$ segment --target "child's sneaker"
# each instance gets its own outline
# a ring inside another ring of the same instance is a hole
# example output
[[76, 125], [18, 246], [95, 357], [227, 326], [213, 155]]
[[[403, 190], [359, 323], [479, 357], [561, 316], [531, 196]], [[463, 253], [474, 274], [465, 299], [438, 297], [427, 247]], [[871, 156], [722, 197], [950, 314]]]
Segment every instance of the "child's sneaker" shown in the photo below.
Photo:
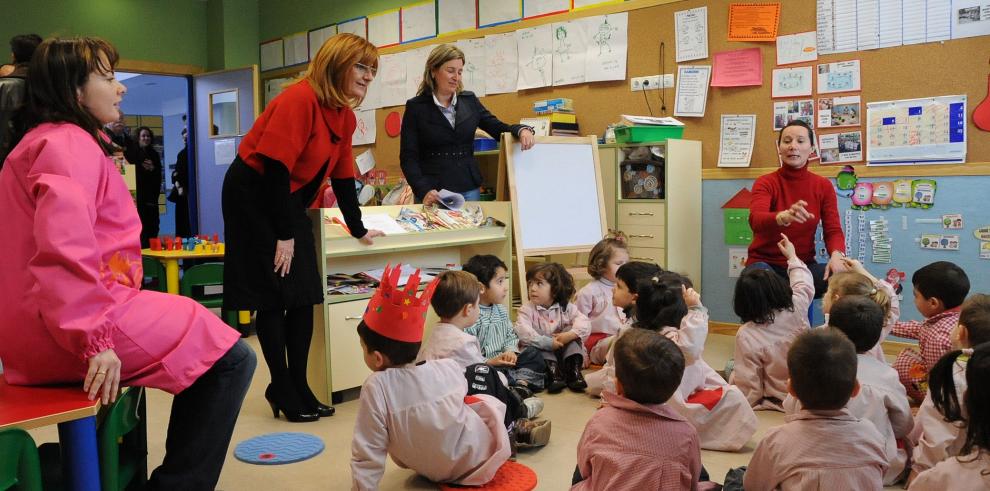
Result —
[[537, 417], [541, 413], [544, 408], [544, 402], [540, 399], [536, 397], [529, 397], [523, 401], [526, 413], [526, 418], [530, 419]]
[[518, 448], [526, 448], [539, 447], [547, 445], [549, 441], [551, 433], [551, 422], [548, 420], [523, 420], [521, 419], [516, 421], [516, 442]]

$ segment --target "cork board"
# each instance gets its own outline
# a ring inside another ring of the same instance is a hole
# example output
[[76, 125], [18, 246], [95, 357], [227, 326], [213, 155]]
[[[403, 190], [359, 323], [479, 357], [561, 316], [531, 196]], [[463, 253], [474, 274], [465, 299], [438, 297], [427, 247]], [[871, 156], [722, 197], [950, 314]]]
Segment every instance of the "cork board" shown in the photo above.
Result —
[[[649, 115], [643, 92], [630, 92], [628, 78], [663, 73], [676, 73], [673, 12], [708, 5], [709, 53], [759, 46], [763, 54], [764, 85], [759, 87], [711, 88], [704, 118], [681, 118], [686, 124], [684, 139], [701, 140], [703, 168], [716, 169], [721, 114], [756, 114], [758, 128], [751, 167], [777, 168], [776, 135], [772, 128], [772, 102], [769, 83], [775, 64], [776, 44], [771, 42], [727, 42], [729, 0], [688, 0], [662, 4], [658, 1], [634, 0], [622, 4], [506, 25], [389, 49], [385, 53], [464, 38], [472, 38], [577, 17], [629, 10], [629, 52], [627, 64], [627, 80], [535, 89], [483, 97], [481, 102], [502, 121], [509, 122], [532, 116], [532, 101], [554, 97], [572, 97], [582, 133], [602, 135], [607, 124], [617, 121], [621, 114]], [[987, 94], [987, 78], [990, 71], [990, 37], [982, 36], [958, 40], [823, 56], [816, 62], [800, 66], [856, 59], [861, 60], [862, 100], [864, 109], [867, 102], [967, 93], [968, 162], [990, 162], [990, 133], [979, 130], [971, 122], [972, 111]], [[399, 164], [399, 138], [388, 137], [384, 131], [384, 118], [392, 111], [404, 112], [403, 106], [377, 110], [377, 144], [356, 148], [356, 153], [372, 147], [379, 167], [388, 171], [390, 182], [401, 175]], [[816, 30], [816, 4], [812, 0], [782, 2], [779, 35]], [[660, 91], [645, 92], [655, 115], [660, 115]], [[674, 89], [666, 89], [666, 116], [673, 113]], [[703, 60], [693, 60], [685, 64], [712, 64], [710, 58]], [[661, 72], [660, 42], [665, 43], [663, 67]]]

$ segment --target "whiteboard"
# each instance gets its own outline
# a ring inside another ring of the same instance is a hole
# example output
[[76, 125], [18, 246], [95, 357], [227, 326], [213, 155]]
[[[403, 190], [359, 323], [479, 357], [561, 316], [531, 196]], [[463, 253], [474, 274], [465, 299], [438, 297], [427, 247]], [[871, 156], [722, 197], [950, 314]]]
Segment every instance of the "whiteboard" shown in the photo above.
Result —
[[518, 249], [517, 254], [521, 256], [529, 252], [544, 252], [573, 248], [588, 250], [602, 239], [605, 232], [604, 215], [596, 148], [593, 138], [538, 137], [534, 148], [523, 152], [518, 142], [513, 142], [507, 160], [513, 205], [516, 211], [515, 221]]

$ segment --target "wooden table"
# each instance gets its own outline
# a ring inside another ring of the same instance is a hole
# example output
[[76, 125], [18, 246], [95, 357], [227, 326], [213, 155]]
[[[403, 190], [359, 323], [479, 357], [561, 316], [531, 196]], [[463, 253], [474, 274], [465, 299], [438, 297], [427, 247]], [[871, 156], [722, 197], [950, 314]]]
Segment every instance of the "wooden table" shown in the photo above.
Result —
[[26, 430], [57, 424], [63, 465], [64, 479], [68, 489], [76, 491], [100, 491], [100, 477], [96, 427], [96, 416], [101, 406], [100, 399], [90, 400], [80, 386], [11, 386], [0, 376], [0, 429], [14, 427]]
[[[200, 252], [183, 250], [177, 251], [154, 251], [150, 249], [142, 249], [142, 256], [156, 259], [164, 265], [166, 270], [166, 292], [172, 294], [179, 294], [179, 260], [184, 259], [223, 259], [224, 252]], [[243, 325], [250, 323], [250, 312], [244, 311], [238, 311], [238, 322]]]

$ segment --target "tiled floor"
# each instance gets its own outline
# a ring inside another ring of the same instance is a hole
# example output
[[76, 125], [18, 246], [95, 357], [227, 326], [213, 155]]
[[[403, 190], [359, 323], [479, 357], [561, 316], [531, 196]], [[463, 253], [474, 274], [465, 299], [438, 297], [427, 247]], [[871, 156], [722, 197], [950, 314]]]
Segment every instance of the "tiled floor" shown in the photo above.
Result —
[[[235, 429], [232, 446], [217, 488], [227, 491], [256, 490], [345, 490], [351, 486], [349, 466], [350, 444], [358, 403], [351, 401], [336, 405], [336, 415], [313, 423], [295, 424], [273, 419], [263, 394], [268, 381], [268, 374], [260, 354], [256, 336], [247, 340], [258, 352], [259, 366]], [[586, 422], [598, 407], [598, 401], [585, 395], [567, 392], [556, 395], [544, 395], [545, 407], [543, 416], [552, 419], [553, 431], [550, 444], [544, 448], [520, 452], [518, 460], [536, 471], [539, 479], [538, 489], [547, 490], [567, 489], [570, 485], [576, 459], [576, 447]], [[322, 438], [327, 446], [324, 452], [308, 461], [283, 466], [261, 466], [242, 463], [233, 457], [233, 448], [237, 442], [262, 434], [279, 431], [293, 431], [310, 433]], [[758, 412], [759, 427], [754, 439], [742, 453], [702, 451], [702, 460], [714, 480], [720, 482], [729, 468], [746, 464], [755, 445], [767, 429], [783, 423], [783, 415], [775, 412]], [[149, 467], [153, 468], [161, 462], [170, 403], [170, 395], [152, 389], [148, 394]], [[415, 475], [412, 471], [401, 469], [389, 460], [380, 489], [437, 489], [435, 485]], [[708, 340], [704, 358], [718, 370], [732, 354], [734, 337], [712, 334]], [[53, 428], [32, 432], [38, 442], [55, 441], [57, 436]]]

